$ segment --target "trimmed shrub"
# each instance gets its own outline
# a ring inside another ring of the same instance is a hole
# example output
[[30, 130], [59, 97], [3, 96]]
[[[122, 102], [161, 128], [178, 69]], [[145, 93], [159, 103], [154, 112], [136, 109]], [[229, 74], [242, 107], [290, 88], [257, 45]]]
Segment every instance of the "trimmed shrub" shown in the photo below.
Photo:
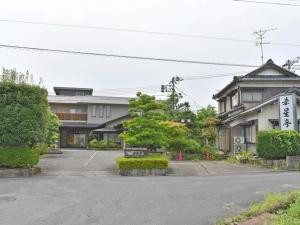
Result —
[[123, 155], [122, 157], [118, 157], [116, 161], [117, 168], [121, 170], [142, 169], [166, 169], [168, 168], [168, 164], [169, 158], [165, 156], [148, 156], [141, 158], [125, 158]]
[[37, 143], [42, 143], [46, 141], [47, 131], [48, 111], [47, 90], [36, 86], [23, 83], [19, 84], [11, 82], [0, 82], [0, 146], [32, 146]]
[[7, 146], [0, 146], [0, 167], [7, 168], [15, 168], [20, 167], [18, 168], [27, 167], [31, 167], [37, 164], [39, 160], [40, 151], [38, 148], [20, 147], [22, 146], [17, 147]]
[[89, 142], [89, 148], [97, 150], [98, 149], [102, 150], [109, 149], [118, 149], [120, 148], [115, 142], [102, 140], [96, 141], [98, 140], [94, 139]]
[[258, 133], [257, 138], [257, 150], [258, 156], [259, 156], [266, 159], [281, 159], [286, 157], [287, 156], [299, 155], [300, 153], [300, 134], [295, 131], [269, 130], [271, 131], [262, 131]]

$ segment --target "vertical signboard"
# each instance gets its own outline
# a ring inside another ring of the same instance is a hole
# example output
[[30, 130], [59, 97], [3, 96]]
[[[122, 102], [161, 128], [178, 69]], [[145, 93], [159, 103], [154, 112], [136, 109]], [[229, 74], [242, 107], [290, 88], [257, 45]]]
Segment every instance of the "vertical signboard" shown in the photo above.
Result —
[[296, 98], [294, 94], [285, 94], [287, 95], [283, 95], [279, 96], [279, 121], [280, 129], [283, 130], [298, 130], [297, 115], [297, 107]]

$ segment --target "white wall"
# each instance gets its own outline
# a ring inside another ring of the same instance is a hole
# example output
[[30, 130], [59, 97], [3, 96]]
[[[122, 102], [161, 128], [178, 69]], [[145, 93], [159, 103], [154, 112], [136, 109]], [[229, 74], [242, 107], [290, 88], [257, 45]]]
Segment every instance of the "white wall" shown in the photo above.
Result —
[[[258, 131], [267, 130], [273, 129], [272, 125], [269, 121], [269, 119], [279, 120], [279, 111], [277, 102], [275, 102], [275, 104], [264, 106], [266, 107], [263, 107], [261, 112], [259, 113], [258, 114]], [[300, 119], [300, 106], [298, 103], [297, 108], [297, 118]]]
[[[92, 105], [88, 105], [88, 123], [97, 124], [101, 124], [111, 120], [116, 119], [120, 117], [124, 116], [129, 113], [128, 112], [129, 106], [127, 105], [109, 105], [111, 108], [111, 116], [109, 117], [108, 118], [104, 112], [103, 118], [99, 116], [99, 110], [96, 110], [96, 115], [94, 118], [92, 115]], [[101, 105], [97, 104], [94, 104], [98, 107], [95, 108], [97, 108]], [[105, 106], [107, 105], [102, 105]]]

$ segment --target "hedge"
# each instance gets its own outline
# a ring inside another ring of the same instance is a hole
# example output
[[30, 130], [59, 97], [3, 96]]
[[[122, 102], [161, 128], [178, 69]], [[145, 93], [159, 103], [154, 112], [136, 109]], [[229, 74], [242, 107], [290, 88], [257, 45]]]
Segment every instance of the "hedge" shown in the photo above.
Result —
[[22, 168], [27, 167], [31, 167], [37, 164], [39, 160], [40, 150], [37, 148], [21, 147], [1, 146], [0, 149], [0, 167], [5, 168], [18, 168], [16, 167]]
[[46, 141], [47, 133], [48, 109], [49, 105], [47, 99], [47, 90], [35, 85], [23, 84], [25, 83], [18, 84], [11, 82], [0, 82], [0, 146], [32, 146], [37, 143], [41, 143]]
[[116, 161], [117, 168], [121, 170], [142, 169], [166, 169], [168, 168], [168, 164], [169, 158], [165, 156], [158, 156], [154, 157], [148, 156], [141, 158], [125, 158], [123, 155], [122, 157], [118, 157]]
[[286, 157], [287, 156], [300, 155], [300, 134], [295, 131], [269, 130], [271, 131], [262, 131], [258, 133], [257, 138], [257, 150], [258, 156], [259, 156], [266, 159], [281, 159]]

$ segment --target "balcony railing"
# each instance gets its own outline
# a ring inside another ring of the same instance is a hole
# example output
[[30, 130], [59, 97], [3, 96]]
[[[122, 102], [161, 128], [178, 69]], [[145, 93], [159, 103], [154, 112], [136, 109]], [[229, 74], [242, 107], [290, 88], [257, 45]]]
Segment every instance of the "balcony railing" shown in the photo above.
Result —
[[87, 114], [67, 113], [56, 113], [59, 119], [62, 120], [69, 120], [82, 121], [86, 121], [87, 119]]

